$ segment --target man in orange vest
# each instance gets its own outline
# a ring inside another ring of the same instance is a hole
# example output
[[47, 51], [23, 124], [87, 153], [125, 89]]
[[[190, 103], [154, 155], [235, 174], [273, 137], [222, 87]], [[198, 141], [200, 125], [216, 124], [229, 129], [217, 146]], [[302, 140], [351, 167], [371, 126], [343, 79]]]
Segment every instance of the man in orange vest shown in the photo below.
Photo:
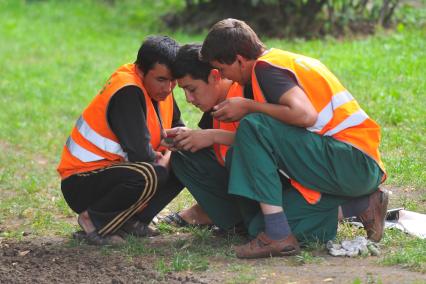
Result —
[[111, 76], [105, 85], [83, 112], [77, 121], [64, 147], [58, 170], [61, 177], [61, 190], [69, 207], [78, 214], [78, 222], [84, 231], [74, 235], [96, 245], [123, 243], [123, 235], [130, 234], [140, 237], [157, 234], [147, 226], [156, 214], [180, 192], [183, 187], [170, 170], [169, 163], [171, 152], [160, 145], [166, 128], [184, 126], [180, 119], [180, 113], [173, 97], [172, 91], [176, 83], [171, 74], [170, 68], [175, 59], [179, 46], [177, 42], [167, 36], [150, 36], [141, 44], [135, 64], [126, 64], [118, 68]]
[[[342, 205], [341, 215], [359, 215], [370, 239], [377, 241], [381, 240], [388, 200], [387, 193], [378, 189], [379, 184], [384, 181], [386, 176], [378, 150], [380, 139], [380, 128], [361, 108], [349, 92], [327, 68], [319, 61], [308, 57], [277, 49], [267, 50], [253, 30], [243, 21], [228, 18], [217, 23], [212, 27], [204, 41], [201, 53], [203, 60], [208, 61], [221, 72], [223, 76], [244, 85], [252, 85], [254, 101], [241, 98], [228, 99], [214, 107], [212, 114], [216, 119], [229, 122], [241, 120], [235, 139], [230, 170], [229, 193], [240, 196], [246, 204], [243, 215], [259, 220], [261, 215], [265, 230], [249, 243], [236, 248], [236, 255], [241, 258], [251, 258], [293, 255], [300, 251], [298, 240], [306, 240], [304, 228], [316, 222], [319, 226], [315, 236], [323, 230], [322, 240], [332, 239], [336, 234], [338, 215], [338, 205]], [[289, 192], [282, 191], [280, 173], [285, 177]], [[317, 220], [306, 221], [314, 215]], [[350, 199], [350, 206], [345, 206]]]

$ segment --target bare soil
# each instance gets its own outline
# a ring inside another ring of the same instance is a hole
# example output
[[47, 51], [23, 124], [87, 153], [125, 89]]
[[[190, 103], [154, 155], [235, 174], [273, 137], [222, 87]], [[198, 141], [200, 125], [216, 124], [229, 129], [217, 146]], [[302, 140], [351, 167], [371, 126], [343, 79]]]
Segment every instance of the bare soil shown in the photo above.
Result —
[[[331, 257], [322, 252], [317, 255], [321, 261], [317, 263], [300, 264], [295, 257], [287, 258], [276, 258], [257, 260], [242, 260], [212, 256], [209, 262], [208, 270], [201, 272], [195, 272], [187, 271], [162, 274], [156, 270], [154, 265], [156, 256], [148, 254], [130, 257], [118, 249], [105, 249], [82, 244], [76, 245], [64, 238], [36, 238], [29, 236], [18, 242], [4, 239], [0, 239], [0, 283], [221, 283], [323, 283], [353, 283], [357, 278], [364, 283], [426, 283], [426, 274], [412, 272], [397, 266], [381, 266], [377, 263], [378, 257], [352, 258]], [[167, 235], [154, 238], [149, 241], [153, 246], [160, 246], [176, 240], [177, 237], [188, 238], [188, 235]]]
[[0, 283], [123, 283], [204, 283], [189, 275], [181, 276], [169, 274], [162, 275], [151, 268], [149, 262], [143, 259], [130, 259], [117, 251], [111, 250], [105, 251], [99, 248], [85, 245], [70, 246], [68, 240], [57, 238], [40, 238], [18, 242], [13, 242], [2, 240], [0, 244]]

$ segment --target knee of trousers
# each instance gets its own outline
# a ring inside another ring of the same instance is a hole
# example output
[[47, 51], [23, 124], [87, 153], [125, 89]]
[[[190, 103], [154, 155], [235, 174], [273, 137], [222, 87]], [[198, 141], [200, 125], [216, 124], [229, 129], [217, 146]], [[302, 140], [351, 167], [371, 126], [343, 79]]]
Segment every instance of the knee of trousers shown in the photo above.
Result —
[[240, 120], [236, 135], [237, 138], [242, 135], [244, 135], [249, 134], [249, 135], [258, 133], [258, 128], [263, 120], [265, 115], [260, 113], [252, 113], [245, 116]]
[[[276, 120], [268, 115], [261, 113], [250, 113], [240, 120], [239, 126], [236, 133], [236, 140], [245, 141], [250, 141], [250, 139], [256, 139], [259, 135], [263, 136], [271, 131], [271, 126], [274, 122], [281, 123]], [[280, 125], [284, 125], [282, 122]]]
[[193, 153], [188, 151], [179, 151], [175, 152], [172, 152], [170, 160], [170, 165], [172, 169], [175, 174], [180, 172], [183, 169], [181, 168], [185, 168], [185, 164], [187, 164], [191, 159], [191, 155], [196, 155], [197, 152]]
[[203, 163], [206, 159], [210, 158], [215, 159], [212, 151], [211, 156], [209, 156], [209, 148], [205, 148], [197, 151], [196, 152], [184, 151], [173, 152], [170, 160], [171, 166], [174, 172], [179, 172], [183, 166], [184, 168], [185, 166], [186, 165], [196, 166], [200, 163]]
[[172, 168], [173, 170], [176, 167], [180, 167], [178, 166], [182, 163], [182, 159], [183, 160], [181, 155], [177, 152], [172, 152], [170, 160], [170, 165]]
[[268, 116], [262, 113], [250, 113], [243, 117], [240, 121], [240, 126], [243, 125], [250, 125], [256, 122], [262, 121], [262, 120]]

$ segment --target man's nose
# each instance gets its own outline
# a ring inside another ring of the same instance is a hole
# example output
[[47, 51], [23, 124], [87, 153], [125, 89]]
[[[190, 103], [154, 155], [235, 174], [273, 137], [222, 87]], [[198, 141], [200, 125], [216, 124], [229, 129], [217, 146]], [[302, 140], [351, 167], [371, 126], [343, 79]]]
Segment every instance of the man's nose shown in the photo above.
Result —
[[189, 103], [193, 103], [194, 101], [194, 97], [190, 94], [187, 92], [185, 92], [186, 97], [186, 101]]
[[169, 82], [165, 82], [163, 86], [163, 91], [167, 93], [173, 92], [172, 91], [175, 85], [173, 82], [174, 81], [167, 81]]

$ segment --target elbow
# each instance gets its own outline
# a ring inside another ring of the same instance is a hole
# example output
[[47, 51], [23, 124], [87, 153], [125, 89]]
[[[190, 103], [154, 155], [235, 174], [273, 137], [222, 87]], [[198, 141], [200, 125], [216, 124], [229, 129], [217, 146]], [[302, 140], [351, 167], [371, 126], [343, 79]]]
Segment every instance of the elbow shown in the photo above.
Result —
[[307, 112], [305, 115], [304, 124], [303, 122], [303, 127], [309, 127], [313, 126], [316, 122], [318, 117], [318, 113], [315, 111], [310, 111], [312, 112]]

